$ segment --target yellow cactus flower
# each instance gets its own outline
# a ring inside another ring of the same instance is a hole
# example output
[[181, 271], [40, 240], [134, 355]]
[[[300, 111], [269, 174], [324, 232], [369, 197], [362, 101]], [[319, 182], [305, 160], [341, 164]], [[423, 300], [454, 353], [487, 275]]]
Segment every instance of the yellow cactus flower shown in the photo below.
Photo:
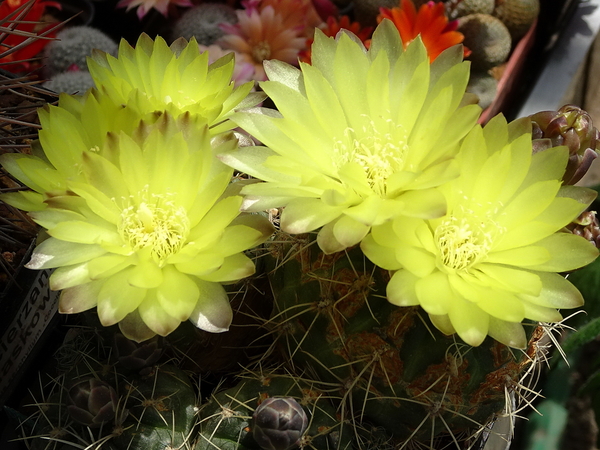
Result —
[[252, 81], [236, 87], [232, 80], [234, 65], [234, 54], [229, 54], [209, 65], [208, 52], [201, 52], [194, 38], [188, 42], [182, 38], [178, 39], [169, 47], [161, 36], [153, 40], [143, 33], [139, 38], [134, 49], [123, 39], [120, 44], [117, 58], [98, 50], [94, 51], [88, 62], [89, 70], [98, 89], [108, 95], [117, 103], [125, 104], [142, 114], [157, 111], [168, 111], [175, 117], [184, 112], [200, 116], [207, 121], [213, 134], [229, 130], [234, 126], [228, 119], [236, 108], [254, 106], [265, 97], [261, 94], [249, 94], [253, 86]]
[[142, 341], [156, 334], [166, 335], [188, 318], [199, 328], [212, 332], [227, 331], [232, 318], [232, 311], [223, 284], [231, 283], [254, 273], [254, 264], [243, 252], [263, 242], [272, 233], [272, 226], [265, 217], [238, 213], [243, 198], [236, 194], [235, 184], [231, 184], [232, 170], [215, 158], [215, 151], [225, 151], [237, 145], [237, 141], [231, 137], [212, 138], [205, 122], [186, 113], [174, 119], [167, 112], [150, 124], [143, 122], [129, 134], [122, 130], [109, 134], [89, 150], [80, 134], [74, 134], [68, 147], [64, 145], [65, 131], [71, 131], [73, 124], [66, 120], [61, 128], [61, 118], [69, 116], [60, 108], [49, 109], [47, 120], [57, 126], [47, 128], [40, 137], [46, 158], [24, 155], [16, 160], [8, 158], [7, 170], [18, 166], [22, 180], [42, 196], [45, 208], [30, 212], [31, 217], [46, 230], [50, 237], [39, 244], [26, 267], [33, 269], [55, 268], [50, 278], [50, 289], [62, 290], [58, 309], [63, 313], [76, 313], [95, 307], [104, 326], [118, 323], [123, 333], [131, 339]]
[[531, 125], [528, 118], [507, 124], [502, 116], [497, 116], [485, 128], [475, 127], [463, 141], [457, 160], [461, 170], [461, 176], [439, 188], [447, 198], [448, 210], [444, 216], [431, 219], [408, 218], [398, 219], [373, 227], [372, 233], [360, 243], [364, 252], [375, 264], [394, 272], [387, 289], [388, 301], [399, 306], [421, 305], [437, 328], [447, 334], [457, 333], [465, 342], [473, 346], [479, 345], [487, 335], [511, 347], [525, 348], [527, 341], [522, 322], [526, 319], [544, 322], [556, 322], [562, 319], [558, 309], [579, 307], [584, 301], [578, 290], [559, 273], [576, 269], [595, 260], [599, 251], [585, 239], [561, 230], [580, 214], [595, 199], [596, 193], [590, 189], [560, 185], [568, 159], [568, 148], [557, 147], [532, 154]]
[[81, 96], [60, 95], [58, 106], [46, 105], [37, 111], [42, 129], [38, 133], [39, 140], [32, 143], [32, 155], [17, 153], [7, 153], [0, 156], [0, 163], [12, 176], [31, 189], [1, 194], [0, 199], [15, 207], [27, 211], [45, 210], [47, 198], [66, 194], [67, 180], [78, 181], [84, 180], [80, 168], [83, 153], [95, 150], [103, 146], [108, 132], [117, 133], [123, 131], [130, 135], [139, 125], [141, 118], [149, 123], [161, 116], [152, 113], [142, 117], [135, 111], [114, 102], [108, 97], [92, 89]]
[[469, 70], [469, 64], [462, 61], [462, 47], [448, 49], [430, 65], [426, 49], [420, 39], [415, 39], [404, 51], [397, 28], [388, 20], [384, 20], [375, 31], [369, 50], [350, 32], [341, 32], [334, 40], [317, 30], [312, 50], [312, 65], [301, 63], [300, 70], [275, 59], [264, 63], [269, 80], [260, 84], [279, 110], [255, 109], [236, 113], [231, 119], [265, 145], [237, 150], [220, 156], [223, 162], [266, 182], [248, 185], [242, 193], [246, 195], [243, 207], [250, 211], [285, 206], [281, 218], [282, 230], [292, 233], [304, 233], [322, 227], [318, 235], [318, 244], [325, 253], [333, 253], [356, 244], [366, 236], [372, 226], [382, 224], [396, 216], [437, 217], [446, 213], [445, 200], [436, 187], [458, 175], [458, 170], [453, 160], [461, 140], [476, 123], [481, 110], [477, 105], [463, 105]]

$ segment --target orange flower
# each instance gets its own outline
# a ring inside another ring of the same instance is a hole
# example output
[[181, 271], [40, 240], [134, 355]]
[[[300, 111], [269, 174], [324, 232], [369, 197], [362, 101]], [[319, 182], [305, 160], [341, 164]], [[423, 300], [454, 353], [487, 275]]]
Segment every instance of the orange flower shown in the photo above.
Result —
[[[445, 14], [445, 7], [443, 2], [434, 3], [430, 1], [420, 7], [418, 13], [412, 0], [401, 0], [400, 6], [391, 9], [380, 7], [380, 14], [377, 18], [378, 23], [386, 18], [392, 21], [398, 29], [405, 48], [413, 40], [420, 34], [431, 61], [432, 61], [445, 49], [463, 42], [464, 36], [456, 30], [457, 25], [456, 21], [449, 22]], [[471, 52], [465, 48], [465, 58]]]
[[[344, 29], [348, 30], [354, 34], [368, 47], [367, 42], [369, 39], [373, 30], [373, 27], [366, 27], [362, 28], [362, 25], [358, 22], [350, 22], [349, 16], [340, 16], [339, 22], [335, 16], [328, 16], [326, 26], [322, 30], [325, 35], [329, 37], [335, 37], [340, 30]], [[306, 49], [301, 51], [299, 54], [300, 61], [311, 64], [311, 47], [314, 40], [313, 38], [308, 38], [306, 45]]]
[[[53, 24], [45, 24], [42, 20], [46, 7], [51, 6], [60, 10], [60, 4], [52, 1], [36, 0], [6, 0], [0, 3], [0, 26], [10, 30], [15, 30], [18, 34], [8, 31], [6, 36], [0, 42], [0, 65], [3, 69], [15, 73], [30, 71], [36, 67], [32, 60], [36, 57], [55, 35], [55, 29], [52, 30]], [[39, 39], [35, 36], [45, 36]]]

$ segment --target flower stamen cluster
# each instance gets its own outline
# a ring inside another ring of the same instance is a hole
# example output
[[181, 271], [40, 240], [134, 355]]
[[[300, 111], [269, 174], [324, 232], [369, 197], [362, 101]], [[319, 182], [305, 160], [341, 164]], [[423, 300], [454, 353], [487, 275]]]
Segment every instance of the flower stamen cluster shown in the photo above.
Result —
[[443, 221], [436, 229], [434, 235], [434, 239], [438, 248], [441, 265], [446, 269], [450, 271], [465, 271], [467, 270], [485, 257], [491, 248], [491, 236], [479, 226], [471, 224], [468, 220], [458, 218], [451, 216]]
[[123, 239], [127, 243], [133, 252], [148, 248], [154, 260], [160, 267], [164, 266], [168, 257], [179, 252], [186, 242], [190, 229], [190, 222], [184, 207], [176, 205], [174, 201], [165, 199], [168, 195], [154, 195], [150, 202], [143, 201], [125, 208], [121, 214], [121, 220], [118, 226], [118, 230]]

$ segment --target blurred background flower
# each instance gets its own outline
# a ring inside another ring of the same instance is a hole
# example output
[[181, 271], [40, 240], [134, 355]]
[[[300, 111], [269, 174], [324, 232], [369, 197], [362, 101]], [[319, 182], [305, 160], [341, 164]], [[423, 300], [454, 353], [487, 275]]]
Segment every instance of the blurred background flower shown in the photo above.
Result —
[[237, 11], [238, 20], [236, 24], [222, 24], [221, 28], [226, 34], [215, 42], [223, 48], [233, 50], [239, 54], [242, 60], [254, 65], [255, 72], [254, 79], [261, 81], [267, 79], [263, 66], [263, 61], [274, 59], [297, 65], [298, 54], [305, 47], [306, 38], [301, 27], [290, 28], [286, 27], [285, 17], [281, 13], [277, 12], [273, 6], [268, 5], [263, 8], [253, 8]]
[[[462, 43], [464, 38], [460, 32], [456, 31], [457, 25], [456, 21], [449, 22], [446, 15], [444, 2], [428, 2], [420, 6], [417, 10], [412, 0], [401, 0], [399, 7], [390, 8], [380, 7], [380, 14], [377, 18], [378, 23], [386, 18], [391, 20], [399, 30], [402, 41], [405, 47], [419, 35], [427, 49], [431, 62], [435, 59], [442, 51], [454, 45]], [[464, 56], [468, 56], [469, 52], [466, 48]]]
[[169, 8], [173, 6], [186, 7], [194, 6], [191, 0], [120, 0], [117, 5], [117, 8], [126, 8], [127, 11], [135, 9], [138, 19], [142, 20], [147, 13], [152, 9], [159, 11], [165, 17], [169, 15]]
[[45, 23], [45, 15], [47, 7], [60, 8], [60, 4], [56, 1], [34, 0], [5, 0], [0, 3], [0, 25], [6, 29], [3, 33], [0, 43], [0, 67], [10, 72], [17, 73], [28, 72], [40, 66], [40, 61], [36, 58], [54, 36], [57, 27], [55, 23]]

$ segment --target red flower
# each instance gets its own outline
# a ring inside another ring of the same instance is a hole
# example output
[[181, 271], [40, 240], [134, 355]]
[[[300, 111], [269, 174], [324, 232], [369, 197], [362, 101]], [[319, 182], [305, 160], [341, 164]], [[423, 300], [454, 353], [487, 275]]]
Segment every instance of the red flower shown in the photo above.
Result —
[[[412, 0], [401, 0], [400, 6], [391, 9], [380, 7], [380, 14], [377, 19], [378, 23], [386, 18], [392, 21], [398, 29], [405, 48], [413, 40], [420, 34], [431, 61], [432, 61], [445, 49], [463, 42], [464, 38], [461, 32], [456, 31], [457, 25], [456, 21], [449, 22], [445, 14], [445, 7], [443, 2], [436, 3], [432, 1], [422, 5], [417, 12], [416, 8]], [[470, 51], [465, 48], [464, 53], [467, 57]]]
[[17, 73], [28, 71], [34, 68], [31, 60], [40, 54], [42, 50], [50, 41], [55, 34], [56, 24], [49, 24], [45, 26], [42, 20], [46, 7], [50, 6], [60, 9], [60, 4], [52, 1], [38, 0], [4, 0], [0, 5], [0, 25], [10, 30], [0, 42], [0, 66], [10, 72]]

